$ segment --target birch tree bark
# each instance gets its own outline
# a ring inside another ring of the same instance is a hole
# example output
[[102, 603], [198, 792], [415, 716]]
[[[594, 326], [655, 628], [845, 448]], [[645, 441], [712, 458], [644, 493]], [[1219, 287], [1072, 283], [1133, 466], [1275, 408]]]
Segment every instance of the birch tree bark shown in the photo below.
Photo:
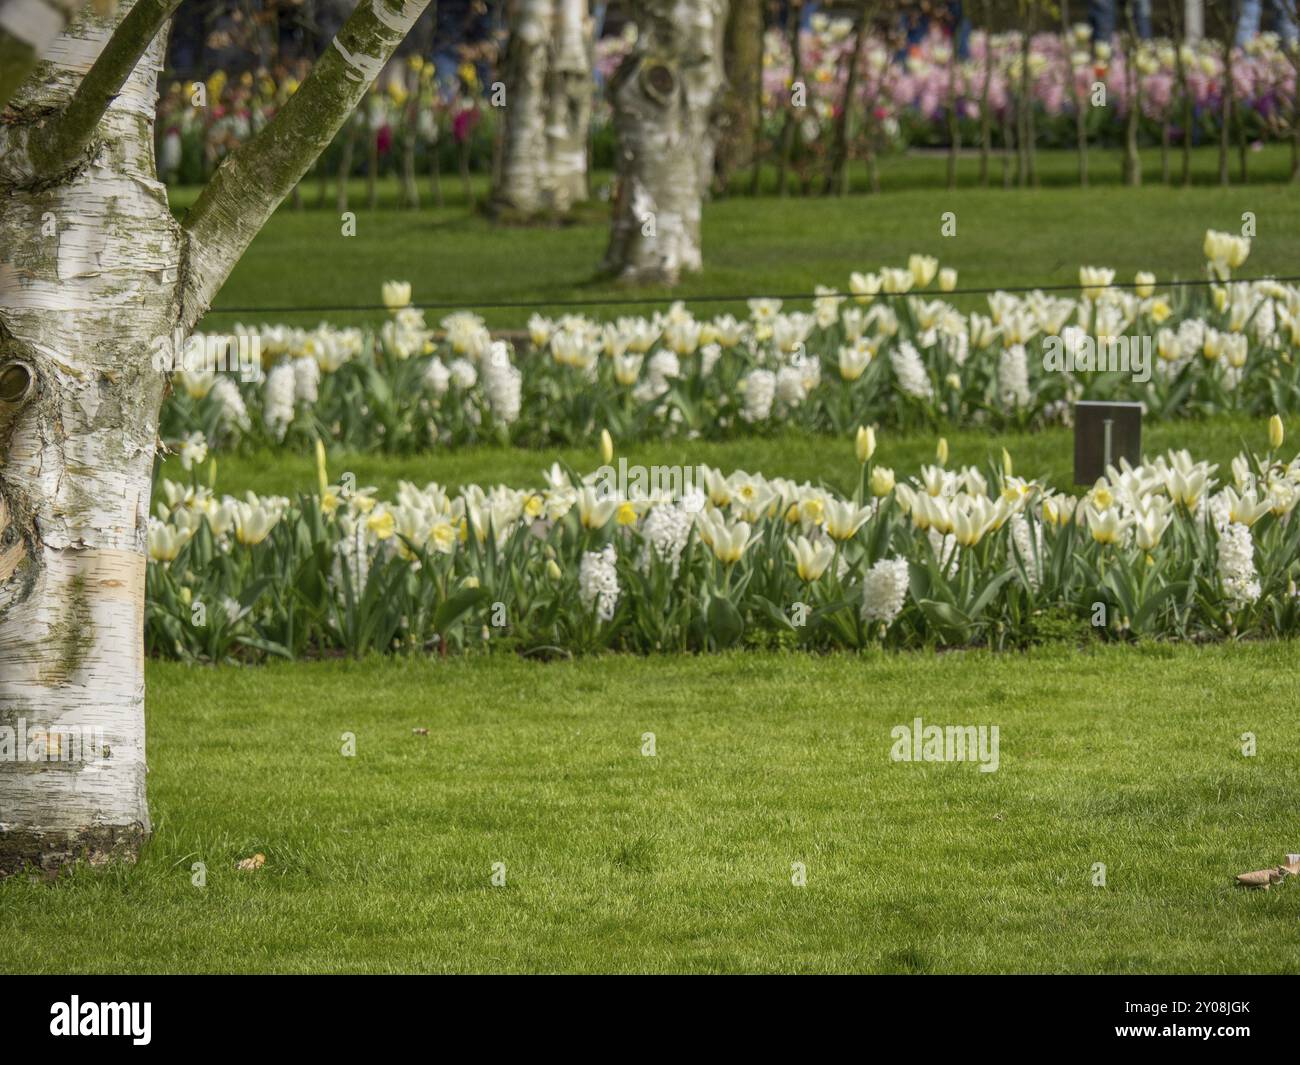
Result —
[[727, 0], [649, 0], [638, 8], [638, 40], [634, 51], [621, 63], [610, 84], [619, 147], [617, 162], [618, 184], [604, 269], [628, 282], [674, 285], [683, 271], [702, 269], [700, 230], [702, 204], [713, 170], [716, 101], [722, 85], [721, 38], [727, 16]]
[[78, 0], [6, 0], [0, 7], [0, 110], [4, 107], [62, 31], [78, 7]]
[[589, 14], [587, 0], [557, 0], [555, 7], [553, 48], [547, 87], [547, 190], [552, 210], [563, 213], [587, 199], [588, 142], [592, 107], [594, 55], [593, 22]]
[[[21, 84], [0, 127], [0, 474], [0, 876], [33, 864], [51, 871], [78, 857], [95, 862], [133, 858], [150, 830], [145, 783], [143, 625], [147, 524], [164, 371], [154, 366], [158, 340], [193, 327], [251, 240], [337, 131], [425, 5], [363, 0], [296, 94], [259, 134], [225, 160], [182, 224], [174, 220], [152, 159], [156, 80], [174, 0], [123, 0], [114, 15], [81, 15], [50, 45], [38, 74]], [[70, 734], [86, 739], [76, 758], [52, 756]]]
[[507, 53], [505, 124], [500, 178], [494, 193], [494, 205], [525, 219], [546, 212], [562, 214], [587, 198], [587, 147], [592, 105], [594, 54], [593, 25], [587, 0], [517, 0]]
[[546, 95], [549, 56], [555, 21], [555, 0], [516, 0], [506, 60], [505, 134], [501, 167], [501, 180], [494, 194], [494, 204], [526, 218], [540, 213], [546, 202], [548, 147], [546, 133]]

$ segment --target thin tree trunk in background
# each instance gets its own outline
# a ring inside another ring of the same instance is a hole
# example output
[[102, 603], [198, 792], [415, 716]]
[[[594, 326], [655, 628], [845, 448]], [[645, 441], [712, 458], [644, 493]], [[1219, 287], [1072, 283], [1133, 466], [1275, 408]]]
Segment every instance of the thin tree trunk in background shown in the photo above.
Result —
[[982, 8], [983, 13], [985, 58], [984, 63], [984, 75], [980, 100], [980, 148], [979, 179], [981, 186], [988, 186], [990, 179], [990, 159], [992, 148], [992, 118], [989, 107], [989, 101], [994, 62], [993, 58], [990, 1], [984, 0]]
[[[1008, 100], [1003, 116], [1003, 140], [1004, 144], [1003, 159], [1003, 187], [1008, 189], [1013, 186], [1013, 173], [1020, 157], [1014, 126], [1018, 116], [1012, 113], [1016, 110], [1014, 97], [1008, 93]], [[1013, 151], [1016, 155], [1013, 163]]]
[[712, 154], [708, 143], [712, 113], [722, 79], [721, 35], [727, 12], [726, 0], [648, 0], [637, 8], [639, 33], [635, 50], [623, 60], [609, 84], [618, 141], [617, 189], [603, 270], [628, 282], [674, 285], [683, 271], [701, 270], [700, 218], [712, 168], [700, 164]]
[[1223, 51], [1224, 73], [1221, 91], [1221, 125], [1219, 141], [1219, 183], [1224, 186], [1230, 185], [1229, 166], [1229, 155], [1235, 91], [1234, 87], [1233, 34], [1236, 21], [1236, 5], [1233, 3], [1231, 13], [1233, 17], [1223, 27]]
[[1125, 147], [1123, 161], [1123, 177], [1126, 185], [1136, 187], [1142, 184], [1142, 168], [1138, 145], [1138, 134], [1141, 111], [1141, 81], [1137, 67], [1137, 36], [1132, 4], [1126, 8], [1127, 28], [1123, 36], [1125, 51], [1125, 80], [1128, 109], [1125, 124]]
[[[1290, 179], [1292, 183], [1300, 182], [1300, 39], [1287, 48], [1284, 44], [1284, 50], [1292, 69], [1293, 85], [1290, 103], [1291, 143], [1291, 158]], [[1293, 24], [1300, 28], [1300, 2], [1296, 0], [1289, 0], [1288, 11]]]
[[379, 163], [378, 138], [379, 97], [373, 94], [365, 103], [367, 147], [367, 204], [369, 209], [374, 210], [378, 204], [377, 184]]
[[758, 157], [757, 142], [760, 118], [763, 13], [761, 0], [732, 0], [725, 29], [723, 56], [726, 82], [722, 99], [719, 136], [715, 158], [713, 187], [720, 194], [726, 193], [734, 176], [745, 168], [755, 166]]
[[430, 178], [431, 192], [436, 207], [440, 209], [445, 208], [445, 201], [441, 187], [441, 164], [440, 141], [435, 141], [430, 147]]
[[420, 202], [416, 164], [418, 119], [419, 115], [419, 72], [408, 67], [407, 84], [407, 98], [404, 104], [402, 179], [403, 192], [402, 197], [403, 206], [409, 209], [419, 209]]
[[1061, 0], [1061, 10], [1063, 49], [1070, 95], [1074, 112], [1079, 181], [1080, 187], [1087, 187], [1089, 182], [1088, 164], [1087, 113], [1084, 106], [1084, 100], [1079, 94], [1077, 74], [1073, 57], [1072, 29], [1070, 24], [1068, 0]]
[[763, 79], [766, 52], [767, 10], [763, 0], [757, 0], [756, 6], [758, 10], [757, 27], [757, 73], [754, 86], [754, 115], [755, 121], [752, 145], [752, 162], [749, 194], [756, 197], [759, 193], [761, 188], [761, 170], [763, 158], [763, 118], [764, 92]]
[[829, 195], [832, 191], [841, 196], [847, 195], [849, 171], [848, 165], [852, 132], [852, 112], [854, 107], [859, 73], [863, 60], [872, 12], [870, 3], [862, 3], [852, 45], [848, 51], [849, 64], [839, 113], [835, 122], [833, 144], [830, 159], [830, 171], [827, 176], [824, 192]]
[[1175, 46], [1175, 71], [1182, 112], [1181, 181], [1182, 186], [1190, 185], [1191, 178], [1191, 151], [1193, 135], [1193, 102], [1187, 76], [1185, 49], [1189, 47], [1186, 41], [1186, 21], [1178, 15], [1178, 6], [1176, 2], [1171, 9], [1171, 16]]
[[352, 164], [356, 135], [357, 116], [353, 115], [348, 121], [347, 125], [348, 129], [340, 159], [338, 174], [337, 197], [336, 204], [338, 213], [342, 214], [348, 210], [349, 198], [349, 186], [352, 169]]
[[1019, 85], [1016, 101], [1017, 149], [1017, 183], [1022, 187], [1026, 187], [1030, 180], [1029, 143], [1029, 112], [1032, 105], [1030, 71], [1029, 61], [1031, 37], [1027, 28], [1023, 28], [1021, 32], [1020, 73]]
[[476, 200], [473, 190], [470, 167], [470, 156], [472, 145], [472, 138], [468, 136], [458, 146], [458, 162], [464, 196], [467, 208], [472, 211], [476, 206]]
[[960, 145], [960, 132], [958, 108], [957, 76], [958, 70], [958, 24], [954, 21], [951, 27], [950, 54], [947, 70], [948, 84], [949, 148], [947, 170], [947, 188], [953, 191], [957, 186], [957, 168]]
[[791, 0], [786, 12], [790, 24], [787, 28], [788, 44], [792, 55], [791, 74], [791, 84], [787, 91], [785, 119], [782, 129], [777, 180], [778, 196], [783, 197], [787, 196], [786, 175], [791, 161], [797, 129], [796, 108], [793, 102], [793, 93], [800, 84], [802, 76], [802, 61], [800, 45], [800, 19], [802, 11], [802, 0]]

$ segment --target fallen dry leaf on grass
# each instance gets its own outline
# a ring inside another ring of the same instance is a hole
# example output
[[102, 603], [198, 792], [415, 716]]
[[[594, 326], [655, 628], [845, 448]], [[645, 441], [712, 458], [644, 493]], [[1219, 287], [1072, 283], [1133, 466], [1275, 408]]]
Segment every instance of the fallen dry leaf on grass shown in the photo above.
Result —
[[1240, 874], [1235, 878], [1241, 886], [1268, 889], [1271, 884], [1282, 880], [1287, 873], [1282, 866], [1270, 869], [1261, 870]]
[[412, 728], [413, 734], [420, 736], [426, 736], [430, 733], [428, 728], [418, 727], [420, 728]]
[[259, 869], [265, 864], [266, 860], [265, 855], [261, 853], [257, 853], [251, 857], [243, 859], [237, 862], [237, 869], [241, 871], [254, 871]]

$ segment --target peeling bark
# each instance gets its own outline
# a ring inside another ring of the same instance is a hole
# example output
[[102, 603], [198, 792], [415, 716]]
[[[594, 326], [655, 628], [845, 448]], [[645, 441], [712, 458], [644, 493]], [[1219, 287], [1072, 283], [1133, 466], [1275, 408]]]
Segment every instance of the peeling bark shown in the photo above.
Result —
[[702, 269], [700, 230], [702, 203], [713, 171], [714, 105], [722, 84], [721, 39], [727, 12], [727, 0], [650, 0], [638, 10], [639, 37], [635, 49], [622, 63], [609, 84], [619, 145], [617, 164], [618, 184], [604, 268], [627, 282], [675, 284], [681, 272]]
[[7, 0], [0, 8], [0, 111], [4, 108], [76, 12], [78, 0]]

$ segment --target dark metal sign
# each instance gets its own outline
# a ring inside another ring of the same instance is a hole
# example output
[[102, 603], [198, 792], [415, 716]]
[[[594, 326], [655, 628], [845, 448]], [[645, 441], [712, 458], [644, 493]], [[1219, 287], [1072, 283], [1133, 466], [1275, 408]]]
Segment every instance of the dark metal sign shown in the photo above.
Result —
[[1074, 481], [1076, 485], [1090, 485], [1105, 474], [1107, 466], [1117, 464], [1122, 457], [1137, 466], [1141, 460], [1142, 404], [1135, 402], [1078, 401], [1074, 407], [1075, 424]]

